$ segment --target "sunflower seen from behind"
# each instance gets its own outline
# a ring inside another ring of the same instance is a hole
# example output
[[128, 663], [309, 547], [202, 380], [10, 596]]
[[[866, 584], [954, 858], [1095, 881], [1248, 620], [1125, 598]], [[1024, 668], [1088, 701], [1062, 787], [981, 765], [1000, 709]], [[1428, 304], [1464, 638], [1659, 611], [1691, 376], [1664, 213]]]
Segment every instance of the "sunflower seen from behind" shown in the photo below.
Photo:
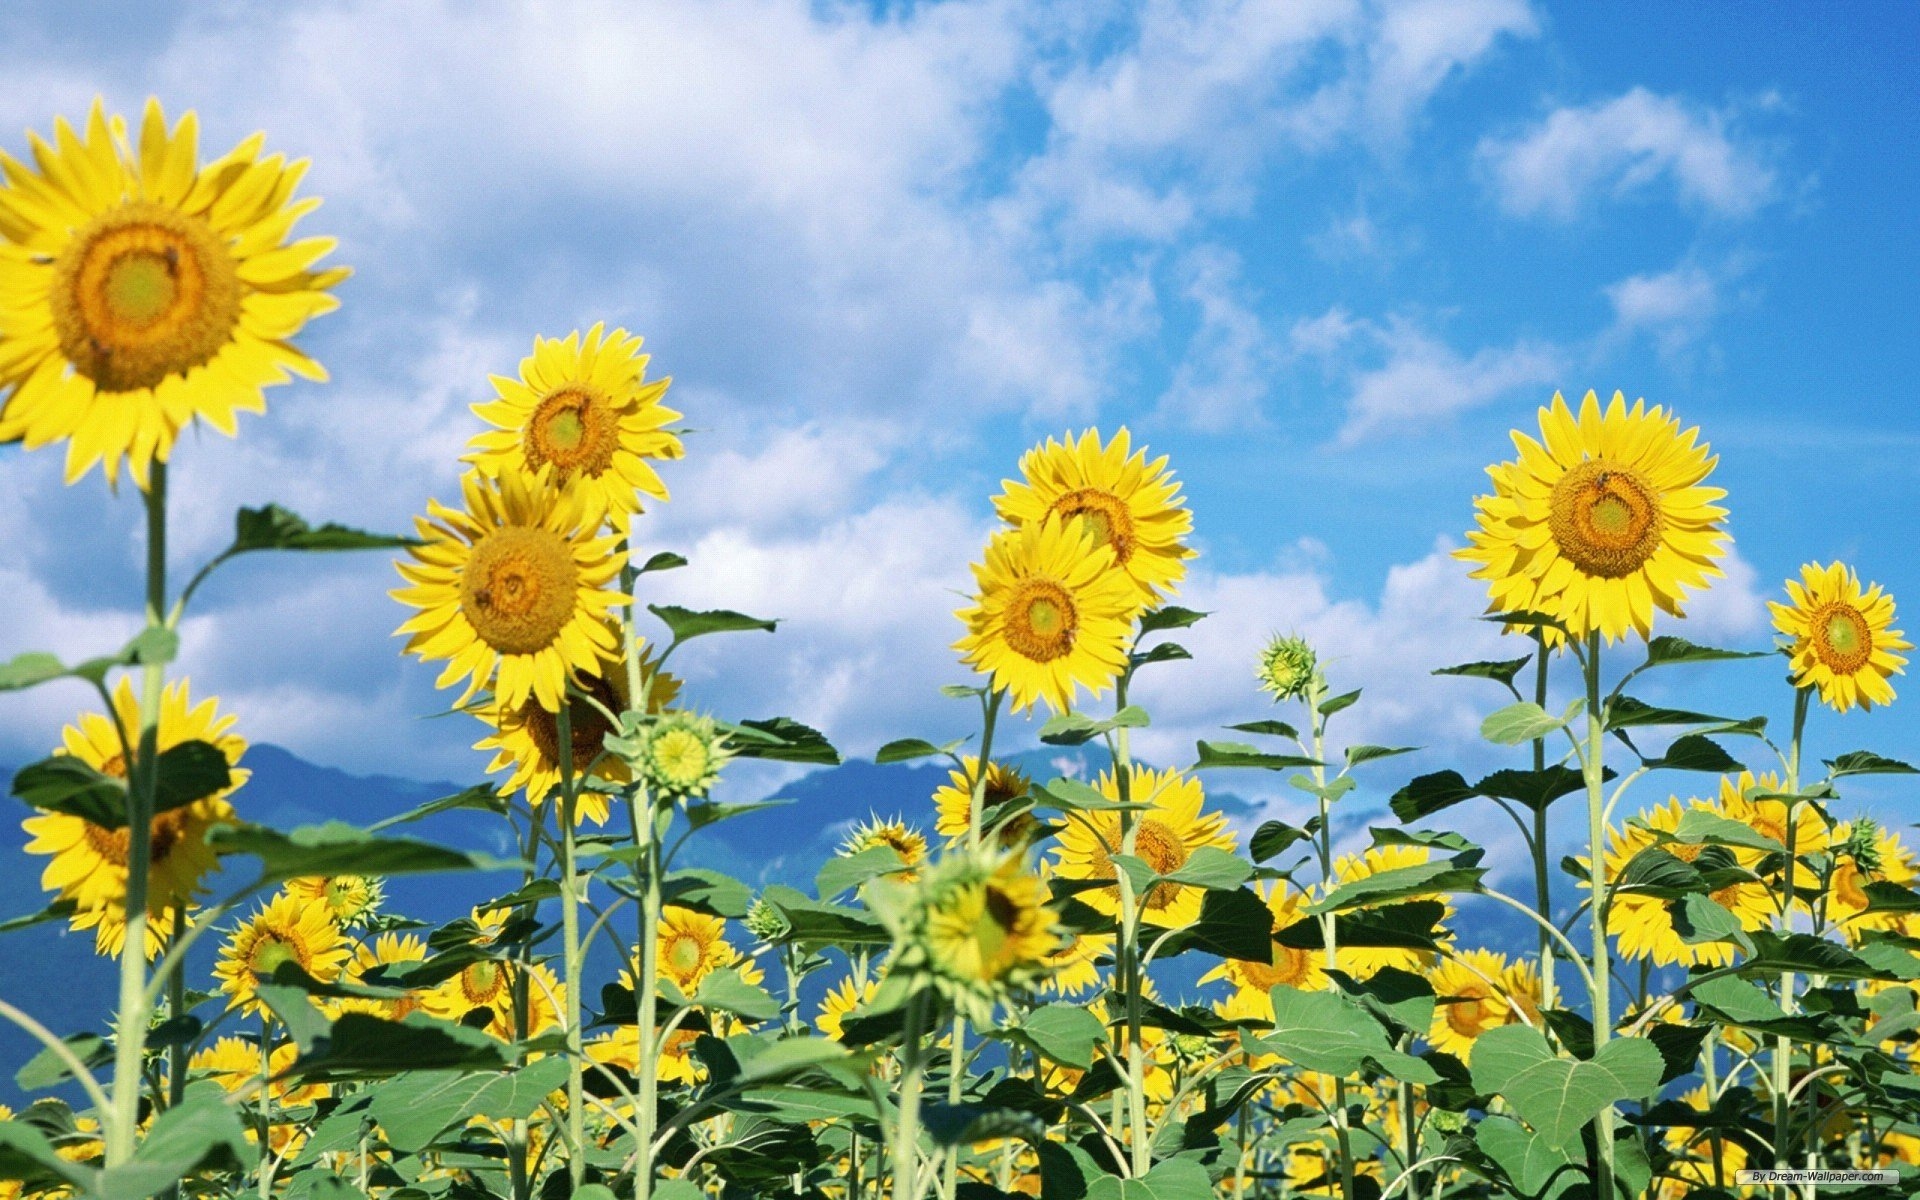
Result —
[[1167, 467], [1167, 456], [1149, 461], [1145, 450], [1131, 451], [1130, 432], [1124, 427], [1104, 446], [1096, 429], [1087, 429], [1077, 441], [1069, 436], [1029, 450], [1020, 460], [1021, 481], [1004, 480], [1002, 494], [994, 499], [996, 510], [1008, 524], [1019, 528], [1051, 517], [1079, 526], [1111, 551], [1115, 566], [1134, 583], [1140, 607], [1156, 604], [1176, 593], [1193, 552], [1181, 542], [1192, 530], [1192, 513], [1181, 504], [1180, 486]]
[[586, 522], [577, 499], [543, 481], [512, 473], [494, 481], [471, 471], [462, 477], [463, 510], [429, 502], [429, 517], [415, 518], [422, 544], [409, 548], [411, 560], [395, 563], [408, 585], [389, 594], [420, 611], [395, 631], [408, 637], [405, 650], [427, 661], [446, 660], [438, 688], [467, 680], [459, 705], [490, 686], [496, 704], [515, 710], [532, 699], [549, 712], [557, 712], [571, 672], [597, 670], [600, 662], [619, 653], [610, 622], [614, 609], [630, 600], [612, 586], [627, 558], [618, 536], [600, 536], [600, 527]]
[[[1204, 812], [1205, 796], [1200, 780], [1173, 769], [1159, 771], [1134, 764], [1130, 778], [1130, 801], [1148, 806], [1134, 815], [1134, 854], [1147, 863], [1157, 876], [1177, 872], [1202, 846], [1232, 852], [1237, 843], [1221, 814]], [[1075, 812], [1060, 831], [1050, 864], [1055, 875], [1064, 880], [1106, 881], [1106, 885], [1077, 892], [1074, 897], [1109, 917], [1120, 914], [1120, 892], [1112, 856], [1122, 852], [1123, 834], [1118, 810], [1093, 809]], [[1198, 919], [1205, 888], [1162, 882], [1134, 899], [1147, 923], [1165, 928], [1183, 928]], [[1118, 777], [1107, 771], [1094, 784], [1108, 800], [1121, 801]]]
[[1081, 523], [1050, 515], [1039, 521], [993, 535], [982, 562], [972, 567], [978, 589], [974, 606], [956, 612], [968, 631], [954, 646], [967, 666], [991, 676], [991, 687], [1007, 691], [1016, 713], [1044, 699], [1055, 712], [1068, 712], [1080, 687], [1098, 697], [1124, 670], [1131, 619], [1138, 607], [1136, 590], [1126, 575], [1115, 569], [1112, 551], [1086, 531]]
[[624, 533], [631, 517], [641, 511], [641, 496], [666, 501], [669, 493], [649, 460], [678, 459], [685, 453], [680, 439], [665, 427], [682, 415], [661, 402], [671, 381], [644, 379], [649, 356], [639, 352], [643, 340], [618, 327], [609, 333], [602, 322], [583, 335], [577, 330], [563, 339], [536, 337], [533, 353], [520, 363], [518, 378], [492, 376], [497, 399], [474, 406], [474, 412], [495, 427], [472, 438], [473, 451], [464, 458], [487, 475], [549, 472], [557, 485], [579, 494], [584, 519], [596, 524], [605, 519]]
[[[989, 765], [981, 797], [981, 824], [983, 830], [992, 830], [1001, 847], [1012, 849], [1026, 845], [1037, 831], [1038, 821], [1028, 813], [1003, 814], [1003, 807], [1025, 798], [1031, 794], [1031, 783], [1021, 770], [996, 760]], [[980, 770], [978, 756], [968, 755], [962, 759], [963, 769], [949, 770], [947, 782], [933, 793], [936, 816], [935, 832], [949, 843], [965, 840], [970, 833], [973, 792]]]
[[31, 449], [65, 439], [68, 483], [100, 464], [111, 483], [124, 466], [144, 489], [153, 461], [166, 461], [182, 428], [197, 418], [232, 437], [240, 411], [264, 412], [263, 389], [297, 376], [324, 381], [325, 370], [291, 342], [310, 319], [338, 307], [331, 291], [349, 271], [318, 264], [336, 245], [332, 238], [289, 240], [295, 223], [319, 205], [318, 199], [293, 200], [307, 163], [264, 154], [264, 135], [256, 133], [210, 164], [199, 163], [198, 120], [191, 111], [170, 128], [158, 100], [148, 100], [135, 144], [124, 121], [96, 100], [81, 131], [57, 118], [52, 145], [31, 133], [32, 165], [0, 152], [0, 390], [8, 393], [0, 410], [0, 441], [21, 440]]
[[1892, 596], [1875, 583], [1863, 589], [1855, 570], [1837, 561], [1825, 566], [1812, 562], [1801, 567], [1801, 579], [1784, 583], [1791, 603], [1767, 602], [1777, 630], [1792, 642], [1787, 648], [1793, 682], [1797, 688], [1816, 688], [1822, 701], [1837, 712], [1888, 704], [1895, 698], [1890, 676], [1903, 673], [1907, 658], [1899, 652], [1913, 648], [1892, 625], [1896, 609]]
[[[1687, 430], [1663, 408], [1636, 401], [1630, 410], [1618, 391], [1603, 411], [1595, 393], [1587, 392], [1576, 417], [1559, 394], [1539, 414], [1541, 439], [1514, 430], [1518, 458], [1488, 468], [1495, 492], [1475, 498], [1477, 525], [1456, 557], [1478, 564], [1471, 575], [1487, 582], [1493, 612], [1534, 611], [1556, 618], [1576, 640], [1597, 632], [1609, 643], [1634, 632], [1649, 638], [1656, 610], [1680, 617], [1687, 591], [1701, 589], [1723, 574], [1718, 564], [1730, 540], [1722, 527], [1724, 490], [1703, 483], [1717, 462], [1692, 428]], [[1559, 630], [1547, 629], [1550, 643], [1559, 641]]]
[[[233, 731], [236, 716], [220, 713], [216, 696], [193, 703], [188, 679], [180, 679], [163, 689], [155, 745], [160, 754], [194, 740], [214, 745], [229, 764], [229, 785], [209, 797], [155, 814], [150, 825], [146, 952], [152, 959], [164, 945], [171, 925], [170, 909], [191, 907], [219, 862], [204, 838], [213, 825], [235, 818], [228, 797], [248, 779], [249, 771], [238, 766], [248, 743]], [[41, 887], [76, 905], [73, 928], [94, 930], [99, 952], [117, 955], [123, 943], [130, 834], [125, 827], [109, 830], [67, 813], [39, 812], [23, 821], [29, 853], [51, 856], [42, 874]], [[125, 746], [139, 744], [140, 706], [129, 678], [122, 677], [113, 689], [113, 716], [88, 712], [62, 731], [61, 752], [108, 776], [123, 781], [127, 778]]]

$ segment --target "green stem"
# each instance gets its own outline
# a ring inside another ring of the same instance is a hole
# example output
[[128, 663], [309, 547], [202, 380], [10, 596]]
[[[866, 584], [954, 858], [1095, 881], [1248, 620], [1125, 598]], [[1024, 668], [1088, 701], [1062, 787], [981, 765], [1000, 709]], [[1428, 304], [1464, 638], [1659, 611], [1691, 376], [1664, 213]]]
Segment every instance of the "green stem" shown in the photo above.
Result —
[[[1548, 845], [1547, 804], [1540, 804], [1533, 810], [1533, 835], [1530, 841], [1535, 881], [1536, 907], [1539, 914], [1551, 922], [1552, 916]], [[1538, 942], [1541, 972], [1542, 1008], [1549, 1009], [1557, 1006], [1554, 945], [1546, 930], [1541, 929]], [[1536, 643], [1534, 702], [1544, 710], [1547, 703], [1549, 655], [1544, 632], [1537, 626], [1532, 634]], [[1544, 736], [1533, 740], [1533, 768], [1536, 773], [1544, 772], [1546, 764], [1546, 741]]]
[[629, 809], [634, 839], [644, 852], [634, 863], [642, 899], [639, 909], [638, 975], [636, 980], [639, 1106], [637, 1121], [641, 1139], [636, 1154], [633, 1200], [648, 1200], [653, 1184], [655, 1135], [658, 1128], [658, 934], [663, 906], [660, 872], [660, 852], [649, 791], [641, 784], [630, 798]]
[[1005, 695], [1004, 690], [996, 689], [985, 703], [982, 736], [977, 766], [971, 786], [968, 843], [969, 849], [978, 849], [981, 839], [983, 819], [983, 804], [992, 762], [991, 755], [998, 713]]
[[571, 697], [563, 694], [556, 718], [562, 801], [561, 812], [562, 882], [563, 962], [565, 973], [567, 1047], [569, 1060], [567, 1125], [569, 1142], [568, 1169], [572, 1190], [578, 1191], [584, 1180], [585, 1159], [583, 1064], [580, 993], [583, 986], [579, 914], [580, 886], [575, 854], [576, 782], [573, 771]]
[[[1590, 883], [1591, 959], [1593, 1036], [1596, 1055], [1604, 1048], [1612, 1034], [1611, 1001], [1612, 980], [1607, 935], [1607, 884], [1605, 858], [1604, 727], [1600, 688], [1601, 635], [1597, 631], [1587, 634], [1587, 655], [1584, 663], [1586, 690], [1586, 744], [1582, 762], [1588, 802]], [[1609, 1200], [1614, 1196], [1614, 1110], [1610, 1104], [1597, 1115], [1596, 1195]]]
[[[1776, 1168], [1786, 1169], [1793, 1165], [1786, 1150], [1790, 1125], [1791, 1094], [1789, 1088], [1793, 1042], [1783, 1034], [1776, 1039], [1772, 1061], [1772, 1090]], [[1796, 829], [1799, 799], [1788, 800], [1785, 821], [1785, 858], [1776, 915], [1776, 928], [1784, 933], [1789, 931], [1797, 864]], [[1787, 764], [1785, 791], [1790, 795], [1798, 793], [1802, 743], [1811, 694], [1809, 689], [1797, 688]], [[1795, 1012], [1793, 971], [1782, 971], [1780, 978], [1779, 1005], [1789, 1015]], [[1791, 1186], [1782, 1184], [1779, 1191], [1781, 1196], [1792, 1196]]]
[[925, 1059], [922, 1041], [926, 1026], [926, 995], [924, 991], [914, 995], [909, 1001], [902, 1045], [902, 1073], [898, 1103], [898, 1122], [894, 1131], [892, 1148], [893, 1200], [919, 1200], [918, 1160], [919, 1120], [924, 1080]]
[[[1305, 696], [1311, 734], [1310, 757], [1316, 762], [1311, 772], [1318, 792], [1319, 823], [1316, 843], [1323, 886], [1330, 884], [1333, 873], [1330, 802], [1327, 795], [1324, 762], [1325, 719], [1319, 708], [1326, 689], [1324, 680], [1316, 669], [1308, 683]], [[1339, 1157], [1343, 1197], [1353, 1197], [1355, 1169], [1349, 1124], [1346, 1080], [1336, 1076], [1334, 1124]], [[1325, 965], [1329, 971], [1337, 969], [1338, 942], [1335, 916], [1329, 913], [1321, 915]], [[1338, 992], [1338, 986], [1330, 977], [1326, 985], [1329, 991]]]
[[[1131, 1175], [1139, 1179], [1151, 1169], [1151, 1140], [1147, 1124], [1145, 1096], [1145, 1064], [1141, 1046], [1143, 970], [1138, 946], [1142, 899], [1137, 903], [1127, 871], [1116, 871], [1121, 922], [1116, 964], [1125, 990], [1127, 1047], [1126, 1096]], [[1131, 804], [1131, 781], [1130, 728], [1123, 726], [1116, 730], [1111, 759], [1121, 804]], [[1121, 809], [1121, 853], [1133, 856], [1137, 846], [1138, 823], [1130, 807]], [[1116, 680], [1115, 713], [1126, 707], [1127, 677]]]
[[[125, 938], [121, 954], [112, 1112], [105, 1115], [107, 1168], [126, 1163], [134, 1155], [144, 1068], [149, 1006], [146, 1001], [147, 896], [151, 849], [151, 824], [157, 780], [157, 730], [164, 682], [164, 664], [150, 661], [142, 666], [139, 748], [129, 774], [127, 816], [129, 833], [127, 885], [124, 898]], [[154, 462], [145, 501], [147, 530], [146, 626], [149, 631], [163, 627], [166, 611], [166, 463]]]

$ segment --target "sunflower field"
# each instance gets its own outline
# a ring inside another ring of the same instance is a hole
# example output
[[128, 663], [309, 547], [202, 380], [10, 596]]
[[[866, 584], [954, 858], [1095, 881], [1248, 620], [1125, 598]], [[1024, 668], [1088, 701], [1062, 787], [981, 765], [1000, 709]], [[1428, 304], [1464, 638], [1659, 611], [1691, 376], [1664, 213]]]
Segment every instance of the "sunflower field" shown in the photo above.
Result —
[[[277, 505], [239, 511], [230, 548], [182, 579], [168, 575], [169, 455], [196, 421], [232, 437], [271, 385], [326, 376], [295, 340], [335, 303], [334, 241], [293, 232], [319, 201], [297, 195], [304, 169], [255, 137], [203, 159], [196, 120], [148, 104], [136, 123], [101, 106], [0, 163], [0, 440], [63, 451], [70, 485], [128, 482], [146, 517], [145, 623], [120, 646], [31, 647], [0, 664], [0, 689], [85, 685], [93, 697], [10, 782], [45, 909], [3, 916], [6, 934], [55, 921], [91, 939], [119, 997], [111, 1013], [27, 1012], [0, 982], [0, 1015], [41, 1047], [6, 1070], [34, 1101], [0, 1119], [0, 1197], [312, 1197], [316, 1200], [685, 1200], [788, 1196], [834, 1200], [1709, 1197], [1812, 1194], [1741, 1172], [1864, 1171], [1887, 1196], [1920, 1188], [1920, 903], [1913, 850], [1848, 796], [1853, 779], [1915, 770], [1870, 749], [1806, 761], [1808, 722], [1863, 723], [1907, 661], [1892, 597], [1842, 562], [1808, 563], [1773, 602], [1774, 646], [1720, 649], [1687, 640], [1682, 609], [1720, 576], [1730, 541], [1708, 440], [1662, 406], [1555, 394], [1489, 474], [1461, 551], [1514, 649], [1509, 659], [1430, 666], [1485, 702], [1481, 733], [1509, 762], [1489, 775], [1395, 773], [1401, 746], [1331, 745], [1327, 731], [1367, 698], [1304, 638], [1278, 635], [1248, 664], [1273, 702], [1175, 764], [1137, 761], [1130, 740], [1151, 718], [1129, 695], [1207, 614], [1178, 605], [1195, 524], [1172, 465], [1119, 431], [1084, 430], [1030, 449], [992, 503], [1004, 526], [976, 555], [945, 694], [975, 733], [940, 745], [902, 729], [874, 760], [939, 763], [946, 785], [856, 829], [809, 889], [748, 884], [682, 860], [704, 829], [762, 806], [718, 802], [714, 786], [737, 760], [837, 764], [829, 730], [708, 713], [674, 669], [711, 636], [774, 631], [769, 619], [649, 602], [654, 576], [700, 565], [649, 545], [645, 519], [694, 439], [632, 332], [602, 325], [540, 338], [477, 406], [460, 489], [399, 536], [313, 523]], [[392, 553], [396, 631], [474, 729], [486, 781], [374, 824], [273, 829], [248, 818], [245, 720], [171, 670], [196, 589], [230, 558], [267, 551]], [[1633, 694], [1648, 673], [1779, 655], [1778, 713], [1724, 716], [1710, 694], [1677, 708]], [[519, 881], [448, 924], [415, 920], [386, 899], [393, 877], [505, 870]], [[1243, 840], [1207, 795], [1250, 771], [1295, 794], [1299, 825], [1268, 819]], [[1460, 805], [1504, 812], [1530, 858], [1530, 886], [1502, 892]], [[458, 808], [499, 823], [518, 853], [494, 857], [409, 836], [410, 824]], [[1006, 757], [1013, 717], [1094, 769], [1034, 779]], [[1336, 812], [1361, 786], [1391, 797], [1392, 822], [1344, 834]], [[1573, 829], [1584, 853], [1551, 859]]]

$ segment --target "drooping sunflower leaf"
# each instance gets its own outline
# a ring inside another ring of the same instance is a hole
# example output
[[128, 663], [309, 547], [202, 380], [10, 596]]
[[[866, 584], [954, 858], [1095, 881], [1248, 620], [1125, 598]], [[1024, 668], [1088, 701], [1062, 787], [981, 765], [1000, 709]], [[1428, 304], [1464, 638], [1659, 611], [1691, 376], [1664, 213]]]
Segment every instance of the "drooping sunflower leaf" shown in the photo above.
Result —
[[1509, 686], [1520, 670], [1533, 660], [1530, 654], [1515, 659], [1471, 662], [1432, 670], [1431, 674], [1438, 676], [1453, 676], [1489, 679]]
[[1148, 712], [1137, 706], [1129, 705], [1105, 719], [1096, 719], [1085, 714], [1069, 712], [1049, 719], [1039, 731], [1039, 740], [1052, 745], [1079, 745], [1119, 728], [1143, 728], [1149, 724]]
[[1330, 716], [1342, 711], [1356, 703], [1362, 694], [1362, 689], [1355, 689], [1348, 692], [1333, 696], [1321, 702], [1317, 710], [1323, 717]]
[[1405, 823], [1423, 819], [1482, 793], [1456, 771], [1449, 769], [1416, 777], [1394, 794], [1389, 803], [1394, 814]]
[[909, 761], [942, 754], [941, 748], [925, 740], [916, 738], [905, 738], [888, 742], [877, 750], [873, 761], [878, 765]]
[[1680, 637], [1668, 635], [1651, 639], [1648, 644], [1646, 660], [1638, 669], [1669, 665], [1760, 658], [1768, 656], [1765, 651], [1734, 651], [1698, 645]]
[[1306, 840], [1314, 836], [1318, 818], [1311, 819], [1307, 828], [1296, 827], [1277, 821], [1264, 821], [1255, 832], [1249, 842], [1250, 853], [1254, 862], [1264, 862], [1299, 842]]
[[1500, 1095], [1545, 1138], [1549, 1147], [1564, 1147], [1577, 1137], [1581, 1128], [1603, 1110], [1621, 1102], [1646, 1098], [1657, 1089], [1665, 1063], [1654, 1044], [1642, 1038], [1619, 1037], [1601, 1046], [1590, 1060], [1572, 1060], [1558, 1057], [1538, 1030], [1516, 1023], [1489, 1030], [1475, 1042], [1471, 1067], [1475, 1088]]
[[721, 723], [731, 749], [737, 757], [813, 765], [838, 765], [841, 760], [838, 752], [821, 732], [785, 716], [760, 720], [744, 720], [737, 723]]
[[1537, 704], [1529, 701], [1522, 701], [1503, 707], [1488, 715], [1482, 722], [1481, 733], [1486, 740], [1501, 745], [1516, 745], [1543, 737], [1565, 726], [1566, 719], [1553, 716]]
[[1912, 774], [1920, 772], [1908, 764], [1863, 750], [1842, 754], [1833, 759], [1825, 761], [1829, 769], [1829, 776], [1836, 779], [1848, 775], [1871, 774]]
[[1248, 744], [1235, 742], [1211, 742], [1202, 740], [1197, 742], [1197, 759], [1193, 769], [1230, 768], [1254, 768], [1272, 770], [1287, 770], [1320, 766], [1320, 761], [1306, 756], [1265, 753]]
[[296, 514], [276, 503], [259, 508], [241, 508], [235, 515], [235, 540], [223, 556], [263, 550], [338, 551], [395, 548], [418, 545], [418, 540], [408, 537], [370, 533], [329, 522], [316, 528]]
[[715, 633], [749, 631], [776, 632], [777, 621], [753, 617], [730, 610], [697, 611], [678, 606], [649, 604], [647, 608], [667, 626], [675, 642], [683, 642], [699, 636]]
[[491, 784], [479, 784], [427, 802], [400, 814], [377, 821], [367, 827], [367, 832], [374, 833], [402, 824], [412, 823], [443, 812], [467, 809], [490, 811], [503, 816], [508, 810], [508, 805]]
[[1139, 627], [1141, 635], [1173, 629], [1189, 627], [1211, 614], [1175, 606], [1164, 606], [1141, 613]]
[[1349, 769], [1370, 761], [1415, 752], [1419, 747], [1391, 747], [1375, 745], [1358, 745], [1347, 747], [1345, 755]]

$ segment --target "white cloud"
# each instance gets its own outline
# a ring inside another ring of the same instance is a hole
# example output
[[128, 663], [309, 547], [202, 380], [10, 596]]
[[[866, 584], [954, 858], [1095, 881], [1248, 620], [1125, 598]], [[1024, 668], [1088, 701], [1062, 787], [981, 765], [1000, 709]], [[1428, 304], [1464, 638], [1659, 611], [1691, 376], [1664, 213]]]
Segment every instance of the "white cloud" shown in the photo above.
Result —
[[1774, 196], [1775, 176], [1754, 147], [1741, 143], [1732, 132], [1729, 112], [1701, 108], [1677, 96], [1662, 96], [1637, 86], [1619, 97], [1585, 106], [1558, 108], [1532, 129], [1506, 140], [1489, 138], [1480, 143], [1479, 156], [1489, 170], [1501, 206], [1516, 215], [1571, 219], [1598, 193], [1621, 197], [1667, 179], [1684, 202], [1719, 217], [1748, 215]]
[[1633, 275], [1603, 289], [1614, 312], [1613, 326], [1602, 338], [1602, 342], [1625, 339], [1641, 333], [1650, 336], [1663, 357], [1672, 361], [1704, 334], [1709, 323], [1721, 310], [1720, 282], [1713, 273], [1696, 264], [1684, 263], [1662, 273]]
[[1188, 254], [1183, 265], [1186, 297], [1199, 309], [1200, 321], [1155, 412], [1162, 419], [1202, 431], [1257, 428], [1265, 423], [1261, 405], [1270, 388], [1269, 377], [1277, 353], [1258, 313], [1242, 291], [1239, 260], [1233, 253], [1205, 245]]
[[1488, 53], [1500, 37], [1530, 38], [1539, 32], [1539, 23], [1527, 0], [1408, 0], [1383, 6], [1369, 50], [1370, 71], [1367, 86], [1367, 108], [1376, 124], [1395, 130], [1429, 101], [1453, 72], [1469, 68]]

